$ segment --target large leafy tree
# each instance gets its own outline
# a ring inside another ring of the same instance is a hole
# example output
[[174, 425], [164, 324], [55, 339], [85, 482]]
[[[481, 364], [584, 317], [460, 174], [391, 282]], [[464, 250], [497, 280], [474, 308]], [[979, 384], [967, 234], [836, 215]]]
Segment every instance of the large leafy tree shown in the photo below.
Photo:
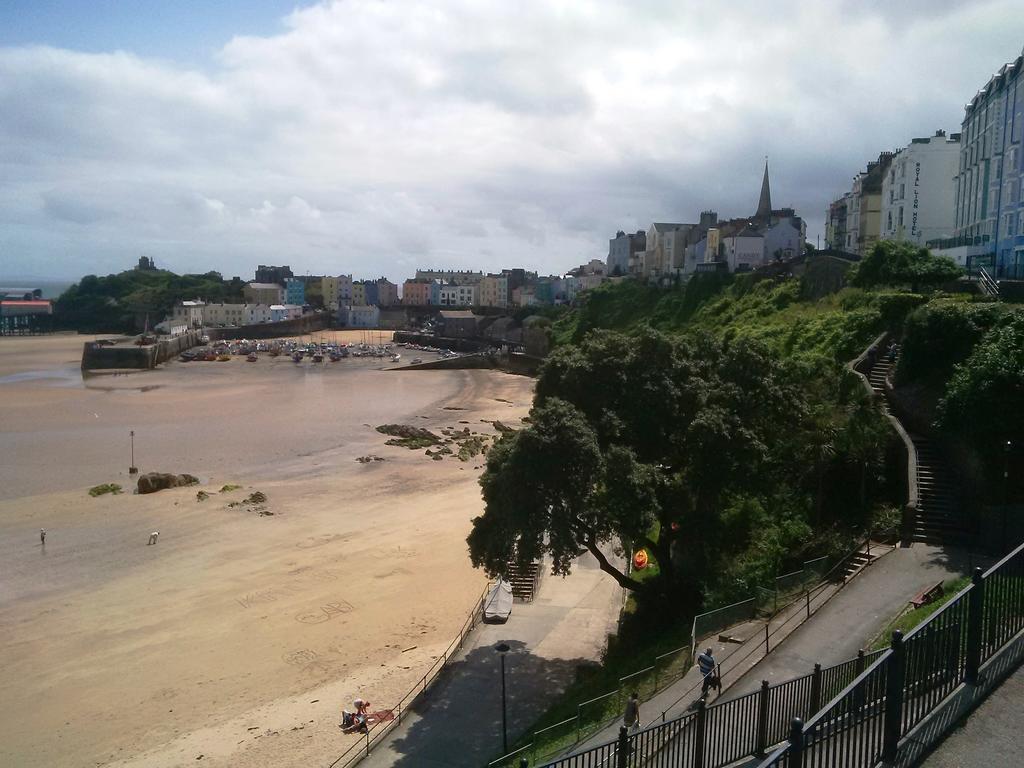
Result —
[[927, 248], [917, 247], [909, 242], [878, 241], [857, 266], [851, 282], [855, 285], [866, 288], [882, 285], [909, 285], [914, 293], [929, 287], [933, 288], [958, 278], [964, 272], [951, 259], [934, 255]]
[[938, 408], [938, 424], [947, 432], [963, 436], [978, 449], [991, 468], [1001, 467], [1000, 455], [1007, 440], [1017, 444], [1024, 439], [1024, 313], [1018, 312], [1008, 316], [998, 325], [987, 332], [966, 361], [956, 366]]
[[[807, 409], [801, 390], [778, 362], [759, 344], [741, 340], [725, 344], [705, 335], [683, 340], [648, 330], [632, 335], [594, 331], [580, 345], [559, 349], [549, 357], [538, 380], [535, 404], [528, 427], [503, 439], [490, 454], [482, 481], [486, 512], [475, 520], [468, 541], [473, 563], [497, 574], [511, 557], [527, 560], [548, 553], [556, 573], [567, 573], [575, 556], [588, 550], [619, 583], [632, 590], [651, 589], [699, 600], [701, 584], [717, 557], [742, 545], [744, 538], [722, 514], [726, 500], [744, 494], [769, 495], [796, 472], [794, 442], [806, 425]], [[604, 556], [608, 548], [646, 547], [659, 565], [660, 578], [643, 586]]]

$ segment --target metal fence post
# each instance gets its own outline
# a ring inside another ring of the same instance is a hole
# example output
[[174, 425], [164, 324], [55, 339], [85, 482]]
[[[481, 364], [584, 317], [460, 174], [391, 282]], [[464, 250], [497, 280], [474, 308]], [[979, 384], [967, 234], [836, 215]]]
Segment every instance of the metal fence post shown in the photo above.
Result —
[[810, 606], [810, 590], [807, 590], [806, 595], [806, 612], [807, 618], [810, 618], [811, 613]]
[[698, 699], [695, 725], [694, 742], [694, 754], [692, 768], [704, 768], [704, 760], [706, 729], [706, 708], [705, 699]]
[[[864, 649], [859, 649], [855, 665], [855, 673], [854, 678], [859, 677], [864, 671], [866, 667], [866, 658]], [[854, 692], [853, 703], [858, 713], [864, 705], [864, 686], [860, 685]]]
[[768, 655], [770, 650], [769, 645], [769, 622], [766, 622], [765, 627], [765, 654]]
[[763, 680], [761, 685], [760, 694], [758, 698], [758, 714], [755, 753], [757, 757], [762, 758], [765, 756], [767, 747], [767, 735], [769, 715], [768, 709], [769, 705], [769, 684], [767, 680]]
[[985, 584], [981, 568], [975, 568], [972, 577], [972, 588], [968, 596], [968, 615], [967, 638], [965, 665], [965, 679], [968, 684], [977, 685], [981, 659], [984, 604], [984, 590]]
[[528, 768], [528, 760], [525, 758], [521, 758], [520, 763], [520, 768]]
[[787, 764], [787, 768], [803, 768], [803, 751], [804, 745], [803, 722], [800, 717], [795, 717], [792, 722], [789, 737], [790, 748], [789, 749], [789, 759]]
[[896, 759], [902, 723], [904, 686], [904, 654], [903, 633], [899, 630], [895, 630], [892, 635], [891, 646], [892, 653], [888, 660], [883, 735], [882, 761], [892, 762]]
[[620, 726], [617, 745], [617, 768], [628, 768], [630, 747], [627, 729], [624, 725]]
[[822, 687], [822, 669], [820, 663], [815, 663], [811, 685], [810, 700], [810, 707], [809, 716], [819, 711], [821, 707]]

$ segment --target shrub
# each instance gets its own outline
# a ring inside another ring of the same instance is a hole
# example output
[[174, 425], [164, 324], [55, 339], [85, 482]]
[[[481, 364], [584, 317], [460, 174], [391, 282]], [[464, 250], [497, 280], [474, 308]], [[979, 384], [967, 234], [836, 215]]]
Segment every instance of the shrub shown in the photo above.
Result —
[[95, 497], [107, 494], [117, 495], [122, 493], [122, 488], [119, 484], [107, 483], [105, 484], [101, 484], [90, 488], [88, 492], [90, 496]]

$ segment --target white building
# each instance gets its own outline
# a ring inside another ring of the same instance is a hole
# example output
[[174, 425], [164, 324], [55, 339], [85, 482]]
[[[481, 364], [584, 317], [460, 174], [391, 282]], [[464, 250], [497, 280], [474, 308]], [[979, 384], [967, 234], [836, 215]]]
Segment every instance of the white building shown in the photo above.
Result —
[[882, 182], [881, 239], [908, 241], [923, 247], [928, 240], [951, 236], [955, 227], [955, 177], [957, 173], [960, 154], [960, 133], [947, 137], [944, 131], [937, 131], [933, 137], [912, 139], [910, 145], [896, 153]]
[[204, 316], [205, 324], [209, 326], [227, 326], [232, 327], [269, 322], [271, 318], [271, 306], [266, 304], [243, 304], [211, 303], [204, 306]]
[[290, 304], [277, 304], [269, 306], [270, 314], [270, 322], [278, 322], [298, 318], [302, 316], [302, 306]]
[[354, 328], [376, 328], [379, 326], [380, 314], [380, 309], [375, 305], [360, 305], [349, 307], [345, 313], [345, 325]]
[[765, 260], [765, 237], [757, 230], [752, 227], [748, 227], [732, 235], [724, 238], [725, 254], [729, 272], [748, 271], [763, 264]]
[[205, 316], [204, 314], [205, 302], [198, 300], [192, 301], [183, 301], [173, 307], [171, 318], [168, 323], [171, 326], [179, 326], [184, 325], [190, 328], [200, 328], [204, 323]]
[[442, 284], [440, 288], [440, 305], [450, 307], [465, 307], [477, 305], [477, 295], [478, 285], [458, 285], [457, 284]]

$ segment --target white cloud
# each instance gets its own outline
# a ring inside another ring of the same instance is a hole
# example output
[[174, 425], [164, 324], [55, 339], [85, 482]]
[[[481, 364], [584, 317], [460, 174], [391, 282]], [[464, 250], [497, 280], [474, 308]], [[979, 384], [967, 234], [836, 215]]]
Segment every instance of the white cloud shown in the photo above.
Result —
[[406, 275], [413, 264], [486, 268], [520, 265], [556, 272], [606, 252], [607, 238], [618, 228], [636, 229], [654, 220], [693, 220], [703, 207], [738, 216], [755, 205], [763, 155], [771, 156], [774, 201], [796, 206], [816, 232], [827, 201], [871, 157], [940, 127], [957, 131], [965, 102], [1003, 62], [1019, 52], [1024, 20], [1010, 1], [905, 3], [799, 0], [771, 3], [624, 2], [428, 3], [347, 0], [294, 11], [280, 36], [234, 38], [225, 45], [210, 71], [196, 71], [119, 52], [88, 54], [43, 47], [0, 49], [0, 272], [25, 272], [29, 260], [66, 275], [118, 270], [144, 252], [177, 270], [204, 270], [217, 263], [226, 274], [248, 275], [257, 262], [289, 263], [300, 271]]

